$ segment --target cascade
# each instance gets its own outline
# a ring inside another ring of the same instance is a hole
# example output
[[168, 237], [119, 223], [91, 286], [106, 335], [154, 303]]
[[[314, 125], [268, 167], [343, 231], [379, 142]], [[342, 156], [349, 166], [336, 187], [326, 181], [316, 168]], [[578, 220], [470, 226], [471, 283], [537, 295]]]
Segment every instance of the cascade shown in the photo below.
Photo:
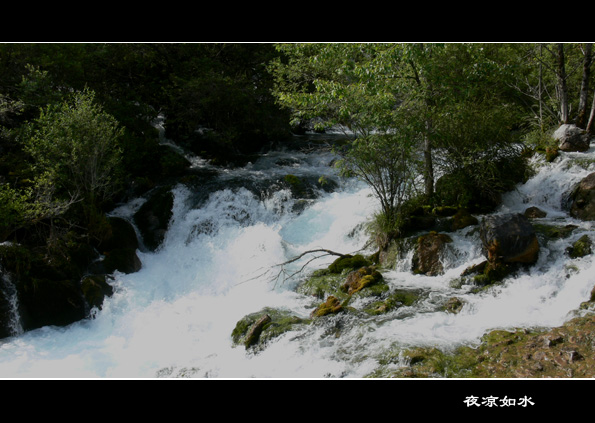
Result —
[[[380, 316], [345, 314], [290, 330], [256, 353], [232, 345], [231, 333], [240, 318], [268, 307], [286, 310], [306, 319], [312, 311], [312, 298], [295, 291], [299, 278], [284, 280], [275, 277], [274, 267], [308, 250], [321, 248], [348, 253], [362, 251], [368, 239], [364, 227], [377, 208], [370, 189], [359, 181], [339, 178], [331, 164], [335, 156], [330, 152], [270, 151], [242, 168], [224, 169], [208, 168], [216, 174], [215, 180], [204, 186], [178, 184], [174, 189], [173, 215], [163, 243], [155, 252], [138, 251], [143, 269], [133, 274], [114, 273], [114, 293], [91, 318], [65, 327], [46, 327], [0, 340], [0, 373], [3, 377], [140, 378], [173, 377], [219, 378], [276, 378], [363, 377], [375, 371], [383, 357], [410, 346], [434, 346], [448, 348], [459, 345], [475, 345], [486, 331], [499, 328], [530, 327], [552, 327], [563, 323], [589, 294], [594, 284], [594, 254], [570, 261], [564, 253], [568, 243], [587, 233], [593, 239], [592, 224], [570, 218], [563, 207], [564, 197], [575, 183], [595, 169], [593, 148], [586, 153], [565, 153], [553, 163], [534, 162], [538, 174], [506, 196], [496, 213], [523, 212], [528, 206], [537, 206], [549, 214], [539, 222], [555, 225], [575, 224], [577, 228], [568, 239], [543, 244], [537, 265], [479, 294], [468, 286], [453, 283], [465, 268], [483, 260], [478, 233], [472, 226], [454, 232], [444, 263], [445, 274], [437, 276], [415, 275], [410, 270], [411, 254], [399, 258], [394, 267], [383, 272], [390, 289], [409, 289], [421, 291], [420, 300], [412, 307], [401, 307]], [[274, 182], [289, 174], [302, 178], [326, 178], [339, 184], [335, 190], [319, 190], [307, 198], [296, 198], [288, 188], [276, 186]], [[306, 259], [290, 264], [288, 274], [303, 268], [302, 275], [327, 266], [336, 258], [328, 256], [310, 262]], [[116, 208], [112, 214], [129, 218], [142, 203], [142, 198]], [[455, 295], [465, 303], [458, 315], [444, 312], [443, 303]], [[192, 160], [194, 167], [210, 167], [206, 161]], [[395, 359], [388, 365], [398, 368], [402, 363]]]
[[23, 329], [21, 324], [19, 312], [18, 298], [16, 290], [9, 274], [7, 274], [0, 266], [0, 294], [5, 304], [0, 304], [9, 309], [10, 320], [7, 325], [11, 335], [17, 336], [23, 333]]

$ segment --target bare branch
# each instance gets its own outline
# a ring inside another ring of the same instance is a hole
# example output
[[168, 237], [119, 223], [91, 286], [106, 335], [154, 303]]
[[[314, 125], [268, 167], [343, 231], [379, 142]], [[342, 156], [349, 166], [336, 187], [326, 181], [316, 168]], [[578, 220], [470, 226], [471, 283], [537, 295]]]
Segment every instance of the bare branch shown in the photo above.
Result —
[[[275, 268], [279, 268], [279, 270], [275, 275], [270, 278], [270, 282], [275, 281], [275, 285], [278, 280], [283, 276], [283, 282], [290, 279], [303, 272], [307, 265], [313, 261], [325, 256], [332, 255], [340, 257], [345, 257], [349, 255], [332, 251], [327, 249], [314, 249], [302, 252], [301, 254], [286, 261], [272, 266], [262, 273], [251, 278], [238, 283], [238, 285], [257, 279], [261, 278], [271, 273]], [[297, 261], [309, 254], [313, 254], [316, 253], [324, 253], [311, 258], [297, 270], [290, 274], [285, 267], [287, 265]]]

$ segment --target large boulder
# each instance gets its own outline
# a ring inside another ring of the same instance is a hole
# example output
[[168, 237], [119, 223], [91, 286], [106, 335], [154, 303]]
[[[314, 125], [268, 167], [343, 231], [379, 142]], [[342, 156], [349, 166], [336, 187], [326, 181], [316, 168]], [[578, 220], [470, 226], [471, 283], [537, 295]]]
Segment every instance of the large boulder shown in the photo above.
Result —
[[595, 220], [595, 171], [586, 177], [576, 186], [571, 195], [571, 199], [570, 216], [587, 221], [591, 221]]
[[132, 273], [136, 272], [142, 268], [142, 264], [137, 254], [139, 244], [135, 229], [130, 222], [125, 219], [118, 217], [109, 217], [108, 221], [110, 230], [108, 235], [97, 246], [98, 251], [103, 255], [103, 260], [92, 263], [88, 270], [92, 273], [99, 274], [109, 274], [115, 271], [119, 271], [123, 273]]
[[588, 134], [582, 129], [572, 124], [563, 124], [553, 134], [554, 139], [559, 143], [559, 150], [569, 152], [582, 152], [588, 150], [590, 142]]
[[[13, 335], [12, 326], [13, 311], [10, 303], [10, 299], [6, 296], [2, 289], [0, 289], [0, 339]], [[0, 278], [0, 287], [3, 282]]]
[[453, 241], [448, 235], [435, 232], [432, 232], [418, 237], [412, 261], [412, 269], [415, 274], [424, 274], [430, 276], [436, 276], [444, 273], [442, 259], [446, 245]]
[[142, 236], [145, 245], [150, 251], [154, 251], [162, 242], [167, 231], [172, 214], [172, 210], [174, 199], [173, 194], [167, 186], [162, 188], [157, 189], [135, 214], [133, 218]]
[[513, 263], [532, 264], [537, 261], [540, 249], [536, 233], [528, 218], [521, 214], [507, 214], [503, 215], [494, 215], [485, 217], [480, 224], [480, 236], [484, 254], [490, 263]]

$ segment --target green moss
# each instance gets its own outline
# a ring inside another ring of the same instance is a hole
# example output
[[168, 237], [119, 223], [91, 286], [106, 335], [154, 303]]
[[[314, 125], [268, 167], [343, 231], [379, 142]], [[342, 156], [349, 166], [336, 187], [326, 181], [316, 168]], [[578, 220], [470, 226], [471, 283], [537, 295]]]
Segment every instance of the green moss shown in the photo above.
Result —
[[576, 241], [567, 251], [571, 258], [578, 258], [583, 257], [592, 253], [592, 248], [591, 250], [592, 242], [588, 235], [584, 235]]
[[287, 174], [283, 179], [285, 183], [289, 186], [293, 196], [297, 198], [304, 196], [306, 191], [304, 182], [298, 177], [291, 174]]
[[575, 225], [567, 225], [562, 227], [537, 223], [533, 223], [533, 226], [536, 232], [549, 239], [560, 239], [568, 237], [577, 226]]
[[412, 306], [420, 297], [420, 292], [409, 290], [397, 290], [390, 294], [386, 299], [379, 301], [375, 301], [364, 309], [365, 312], [372, 315], [378, 315], [386, 313], [403, 306]]
[[242, 345], [247, 349], [252, 349], [259, 350], [265, 347], [268, 342], [299, 325], [308, 324], [311, 320], [302, 318], [289, 311], [270, 308], [268, 307], [258, 312], [250, 314], [238, 321], [231, 334], [232, 341], [235, 346]]
[[471, 215], [468, 211], [464, 209], [460, 209], [453, 217], [451, 225], [451, 229], [454, 231], [465, 228], [465, 227], [470, 226], [477, 225], [479, 222], [477, 218]]
[[312, 296], [321, 299], [326, 297], [329, 295], [333, 295], [337, 296], [346, 295], [341, 290], [341, 286], [346, 275], [344, 274], [338, 274], [332, 273], [327, 269], [323, 269], [313, 272], [312, 276], [300, 284], [297, 288], [297, 292], [303, 295]]
[[329, 296], [325, 302], [321, 304], [312, 312], [311, 317], [320, 317], [325, 316], [331, 314], [335, 314], [340, 312], [344, 310], [344, 304], [337, 298], [333, 296]]
[[373, 264], [361, 255], [355, 255], [353, 256], [349, 255], [345, 255], [335, 260], [328, 268], [330, 272], [335, 274], [340, 273], [347, 269], [355, 269]]

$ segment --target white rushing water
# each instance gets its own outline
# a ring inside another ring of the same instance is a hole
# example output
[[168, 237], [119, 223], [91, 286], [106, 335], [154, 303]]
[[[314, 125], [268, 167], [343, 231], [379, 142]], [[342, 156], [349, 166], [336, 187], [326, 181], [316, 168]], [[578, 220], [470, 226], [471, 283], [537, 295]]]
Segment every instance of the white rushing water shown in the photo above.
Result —
[[[499, 212], [522, 212], [533, 204], [548, 212], [548, 217], [538, 220], [553, 224], [573, 223], [580, 227], [569, 238], [542, 246], [539, 261], [532, 269], [482, 293], [472, 293], [468, 286], [458, 287], [452, 283], [467, 266], [483, 261], [477, 231], [467, 228], [451, 234], [455, 242], [442, 276], [413, 275], [408, 269], [407, 259], [383, 275], [392, 288], [424, 288], [427, 296], [415, 309], [406, 306], [379, 317], [329, 317], [327, 323], [301, 327], [280, 337], [256, 355], [232, 346], [231, 332], [240, 318], [266, 307], [284, 308], [306, 318], [312, 310], [312, 300], [294, 292], [295, 282], [280, 283], [263, 272], [305, 250], [321, 248], [348, 253], [361, 249], [368, 239], [360, 228], [376, 211], [369, 187], [352, 180], [343, 181], [340, 189], [332, 193], [323, 193], [300, 213], [292, 212], [290, 191], [279, 191], [263, 200], [245, 188], [229, 186], [211, 193], [208, 199], [195, 208], [193, 190], [182, 185], [176, 186], [173, 216], [164, 243], [156, 252], [138, 252], [143, 268], [135, 274], [115, 274], [115, 295], [106, 299], [102, 310], [95, 312], [94, 317], [65, 327], [46, 327], [0, 341], [0, 378], [153, 378], [158, 377], [277, 378], [363, 377], [378, 368], [380, 361], [408, 345], [432, 345], [442, 347], [476, 343], [487, 330], [498, 328], [557, 326], [572, 316], [571, 311], [588, 298], [595, 283], [593, 255], [571, 261], [563, 252], [568, 244], [587, 232], [592, 238], [591, 223], [571, 220], [560, 206], [568, 189], [595, 168], [577, 159], [594, 159], [593, 148], [587, 153], [565, 154], [553, 164], [536, 163], [541, 172], [516, 191], [507, 195]], [[257, 180], [272, 174], [335, 176], [330, 154], [317, 154], [272, 152], [244, 168], [225, 171], [219, 178]], [[460, 314], [449, 314], [435, 307], [454, 295], [466, 301]], [[115, 209], [113, 214], [128, 217], [141, 205], [139, 200]], [[309, 270], [329, 265], [332, 257], [310, 263]], [[399, 366], [398, 359], [389, 365]]]

